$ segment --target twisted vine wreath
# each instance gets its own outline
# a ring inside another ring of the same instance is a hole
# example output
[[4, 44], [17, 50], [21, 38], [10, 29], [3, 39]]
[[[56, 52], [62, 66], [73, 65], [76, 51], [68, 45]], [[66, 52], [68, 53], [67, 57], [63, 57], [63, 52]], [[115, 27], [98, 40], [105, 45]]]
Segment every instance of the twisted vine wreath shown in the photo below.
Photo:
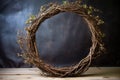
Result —
[[[41, 6], [40, 12], [39, 13], [36, 17], [32, 15], [27, 22], [28, 24], [30, 21], [30, 24], [27, 28], [26, 26], [26, 31], [27, 31], [26, 35], [22, 34], [19, 34], [18, 37], [18, 42], [22, 51], [22, 57], [24, 58], [25, 62], [32, 64], [39, 68], [43, 73], [44, 75], [55, 76], [60, 77], [73, 76], [80, 74], [86, 71], [89, 67], [91, 63], [91, 60], [95, 58], [97, 56], [101, 54], [101, 51], [103, 51], [102, 37], [103, 35], [100, 30], [99, 27], [100, 24], [103, 24], [103, 21], [98, 17], [100, 16], [94, 16], [93, 14], [98, 11], [98, 10], [90, 6], [84, 5], [86, 4], [81, 4], [81, 0], [76, 0], [78, 1], [72, 2], [65, 1], [61, 4], [55, 3], [50, 3], [47, 5]], [[81, 60], [76, 64], [68, 67], [55, 67], [51, 65], [46, 63], [42, 60], [41, 61], [40, 55], [37, 48], [36, 37], [36, 32], [38, 29], [40, 24], [47, 19], [57, 14], [61, 13], [62, 12], [72, 12], [80, 15], [85, 21], [87, 23], [92, 36], [91, 35], [92, 47], [91, 45], [90, 50], [87, 56]]]

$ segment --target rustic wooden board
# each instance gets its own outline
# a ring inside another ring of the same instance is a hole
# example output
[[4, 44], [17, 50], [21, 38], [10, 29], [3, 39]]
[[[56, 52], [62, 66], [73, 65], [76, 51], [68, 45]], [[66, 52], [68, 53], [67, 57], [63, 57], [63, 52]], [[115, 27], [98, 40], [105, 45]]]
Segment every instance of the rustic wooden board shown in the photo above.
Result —
[[42, 76], [40, 75], [41, 71], [37, 68], [0, 68], [0, 80], [120, 80], [120, 67], [103, 67], [95, 68], [97, 67], [92, 67], [80, 77], [69, 77], [65, 78], [49, 77]]

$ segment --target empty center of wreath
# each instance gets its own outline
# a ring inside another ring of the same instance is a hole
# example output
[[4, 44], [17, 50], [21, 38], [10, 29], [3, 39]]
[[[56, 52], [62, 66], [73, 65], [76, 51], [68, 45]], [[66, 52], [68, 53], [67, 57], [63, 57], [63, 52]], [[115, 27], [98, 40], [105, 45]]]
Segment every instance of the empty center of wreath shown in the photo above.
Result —
[[40, 26], [36, 34], [36, 38], [38, 50], [40, 55], [40, 57], [44, 62], [52, 65], [57, 67], [70, 66], [76, 64], [82, 59], [88, 55], [92, 42], [91, 44], [91, 34], [89, 30], [88, 25], [80, 15], [73, 13], [67, 12], [63, 12], [65, 13], [60, 13], [50, 18], [45, 20]]

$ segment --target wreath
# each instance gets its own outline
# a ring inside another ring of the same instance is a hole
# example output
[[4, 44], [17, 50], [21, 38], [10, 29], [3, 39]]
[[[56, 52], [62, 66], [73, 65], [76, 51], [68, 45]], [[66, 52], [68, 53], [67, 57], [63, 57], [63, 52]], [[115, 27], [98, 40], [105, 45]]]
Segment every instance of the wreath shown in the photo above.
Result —
[[[102, 41], [103, 34], [101, 32], [99, 28], [99, 24], [100, 25], [104, 23], [99, 17], [99, 16], [93, 14], [100, 11], [99, 10], [81, 3], [81, 0], [76, 0], [78, 1], [72, 2], [65, 1], [61, 4], [57, 3], [50, 3], [46, 5], [41, 6], [40, 11], [37, 16], [31, 15], [31, 16], [27, 21], [26, 23], [30, 23], [29, 26], [25, 27], [26, 33], [26, 34], [21, 33], [19, 32], [18, 38], [18, 42], [22, 51], [20, 55], [23, 57], [25, 62], [29, 63], [34, 65], [40, 69], [44, 75], [49, 76], [47, 75], [52, 76], [62, 77], [71, 76], [75, 76], [79, 74], [81, 74], [87, 70], [89, 70], [88, 69], [90, 65], [92, 60], [96, 58], [97, 56], [101, 54], [104, 49]], [[76, 64], [68, 67], [55, 67], [51, 65], [46, 63], [42, 60], [41, 61], [40, 55], [37, 48], [36, 37], [36, 32], [41, 24], [42, 22], [51, 17], [57, 14], [61, 13], [63, 12], [70, 12], [78, 14], [84, 19], [88, 26], [91, 33], [91, 38], [92, 44], [90, 48], [90, 50], [87, 56], [81, 60]]]

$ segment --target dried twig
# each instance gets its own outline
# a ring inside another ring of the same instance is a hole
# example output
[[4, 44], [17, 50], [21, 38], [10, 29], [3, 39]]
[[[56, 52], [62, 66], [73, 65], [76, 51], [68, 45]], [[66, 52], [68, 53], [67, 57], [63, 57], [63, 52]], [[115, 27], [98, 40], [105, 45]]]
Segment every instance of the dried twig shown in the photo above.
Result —
[[[99, 29], [98, 26], [101, 24], [103, 24], [103, 22], [98, 16], [94, 16], [93, 13], [98, 10], [93, 8], [93, 7], [85, 5], [80, 3], [81, 1], [79, 0], [78, 1], [72, 2], [64, 2], [63, 4], [51, 3], [47, 5], [41, 7], [40, 11], [37, 16], [38, 17], [34, 17], [34, 21], [27, 27], [26, 28], [27, 34], [25, 35], [19, 35], [18, 38], [19, 43], [21, 48], [23, 51], [24, 56], [23, 57], [27, 63], [33, 64], [43, 71], [45, 74], [46, 75], [57, 76], [59, 77], [72, 76], [80, 74], [86, 71], [89, 67], [92, 59], [98, 55], [102, 54], [100, 52], [101, 50], [102, 52], [104, 48], [103, 47], [101, 39], [102, 39], [102, 34]], [[47, 19], [57, 14], [61, 13], [62, 12], [72, 12], [80, 15], [85, 21], [87, 23], [90, 30], [92, 36], [91, 38], [92, 42], [92, 46], [90, 48], [89, 54], [84, 58], [77, 64], [73, 66], [65, 67], [59, 67], [61, 68], [55, 67], [45, 63], [40, 59], [38, 51], [36, 44], [36, 32], [38, 29], [40, 24]]]

